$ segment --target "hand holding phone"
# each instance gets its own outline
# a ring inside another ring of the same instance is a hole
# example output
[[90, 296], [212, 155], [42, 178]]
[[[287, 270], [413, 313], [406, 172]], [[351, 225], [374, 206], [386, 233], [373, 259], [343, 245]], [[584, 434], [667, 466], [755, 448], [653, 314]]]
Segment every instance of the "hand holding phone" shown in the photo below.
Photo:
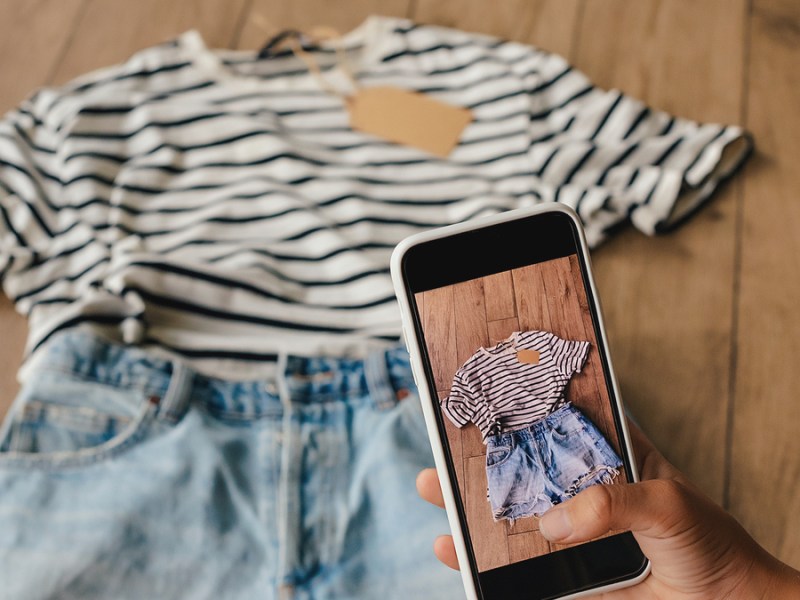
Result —
[[[552, 537], [551, 518], [562, 512], [568, 512], [572, 532], [567, 539], [574, 542], [591, 540], [600, 531], [629, 527], [652, 562], [651, 575], [635, 587], [618, 592], [620, 598], [646, 598], [670, 600], [676, 597], [720, 598], [748, 600], [755, 598], [791, 598], [800, 596], [800, 574], [766, 553], [732, 517], [691, 484], [684, 475], [666, 460], [634, 424], [628, 424], [643, 483], [607, 489], [610, 498], [598, 502], [597, 489], [580, 495], [557, 509], [549, 511], [543, 519], [542, 528], [549, 539], [564, 540], [561, 536]], [[444, 502], [435, 469], [426, 469], [417, 478], [419, 494], [426, 500], [444, 509]], [[439, 559], [453, 569], [459, 569], [452, 538], [444, 535], [437, 538], [434, 548]]]
[[650, 565], [630, 532], [615, 532], [578, 545], [550, 543], [538, 530], [539, 516], [590, 486], [638, 480], [591, 275], [587, 248], [577, 216], [568, 208], [555, 205], [512, 212], [416, 235], [400, 244], [393, 255], [392, 271], [404, 321], [404, 329], [428, 427], [459, 561], [468, 598], [491, 600], [516, 596], [533, 599], [574, 598], [635, 583], [645, 578]]

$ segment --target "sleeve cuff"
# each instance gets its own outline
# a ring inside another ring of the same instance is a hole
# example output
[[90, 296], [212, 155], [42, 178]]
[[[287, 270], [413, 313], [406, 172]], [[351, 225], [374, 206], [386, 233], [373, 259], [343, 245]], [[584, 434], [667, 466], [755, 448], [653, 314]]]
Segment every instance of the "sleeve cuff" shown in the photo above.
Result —
[[[697, 143], [692, 161], [681, 169], [665, 169], [650, 193], [636, 204], [630, 215], [631, 221], [638, 229], [649, 235], [670, 231], [683, 223], [707, 202], [720, 185], [742, 165], [752, 152], [753, 146], [752, 135], [737, 127], [706, 126], [695, 134], [701, 141], [705, 136], [707, 140]], [[689, 144], [693, 141], [689, 139], [685, 142]]]
[[579, 350], [575, 358], [575, 364], [574, 372], [580, 372], [585, 364], [588, 354], [590, 348], [590, 344], [587, 340], [580, 343]]
[[440, 406], [443, 412], [456, 427], [461, 428], [465, 426], [469, 421], [469, 419], [459, 413], [455, 406], [452, 405], [449, 397], [448, 397], [440, 401]]

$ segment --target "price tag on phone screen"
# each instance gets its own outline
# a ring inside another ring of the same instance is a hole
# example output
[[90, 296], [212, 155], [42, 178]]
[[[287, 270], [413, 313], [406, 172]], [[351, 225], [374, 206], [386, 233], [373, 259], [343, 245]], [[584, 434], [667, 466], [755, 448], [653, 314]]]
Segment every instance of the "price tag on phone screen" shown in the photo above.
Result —
[[540, 355], [537, 350], [527, 349], [517, 350], [517, 357], [518, 361], [523, 363], [535, 365], [539, 364], [539, 359]]

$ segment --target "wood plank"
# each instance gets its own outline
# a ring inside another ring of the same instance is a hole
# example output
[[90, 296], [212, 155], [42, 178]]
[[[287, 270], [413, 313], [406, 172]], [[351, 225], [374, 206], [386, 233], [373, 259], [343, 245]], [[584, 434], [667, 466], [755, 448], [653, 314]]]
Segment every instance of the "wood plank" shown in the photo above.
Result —
[[[480, 279], [463, 282], [452, 286], [454, 295], [457, 359], [457, 366], [461, 366], [475, 353], [477, 349], [488, 345], [488, 334], [484, 288], [484, 281]], [[485, 456], [485, 449], [479, 429], [473, 425], [467, 425], [461, 431], [464, 456]]]
[[504, 319], [488, 322], [489, 342], [489, 346], [494, 345], [510, 337], [515, 331], [519, 331], [519, 320], [515, 317], [512, 318]]
[[389, 16], [405, 17], [409, 10], [409, 0], [350, 0], [345, 4], [320, 0], [292, 0], [292, 2], [282, 2], [274, 0], [254, 0], [244, 22], [238, 47], [248, 49], [257, 49], [263, 46], [266, 40], [281, 30], [289, 28], [304, 30], [323, 25], [334, 28], [343, 34], [358, 26], [371, 14], [379, 14]]
[[530, 44], [566, 56], [570, 55], [579, 7], [579, 0], [500, 0], [492, 2], [481, 0], [444, 1], [439, 0], [416, 0], [412, 17], [421, 23], [430, 23], [497, 36], [507, 39]]
[[454, 298], [456, 337], [457, 361], [459, 366], [463, 364], [481, 347], [488, 346], [487, 311], [485, 301], [483, 280], [477, 279], [460, 283], [452, 286]]
[[[715, 499], [722, 500], [725, 472], [725, 442], [729, 393], [735, 245], [736, 185], [725, 186], [707, 207], [676, 233], [651, 240], [632, 230], [617, 236], [594, 254], [595, 272], [602, 299], [613, 359], [626, 404], [662, 451]], [[586, 2], [574, 62], [600, 86], [624, 90], [653, 106], [684, 116], [709, 121], [736, 123], [741, 120], [742, 60], [746, 4], [744, 0], [711, 0], [704, 2], [671, 2], [610, 0], [602, 3]], [[697, 440], [703, 440], [702, 451], [698, 451]]]
[[512, 277], [514, 282], [515, 298], [520, 329], [523, 331], [538, 330], [552, 331], [552, 325], [548, 309], [548, 302], [543, 292], [544, 286], [542, 275], [542, 263], [512, 270]]
[[454, 299], [452, 286], [424, 292], [424, 312], [422, 316], [422, 324], [435, 384], [436, 390], [450, 390], [453, 376], [458, 368], [455, 329]]
[[506, 522], [507, 534], [511, 536], [529, 532], [539, 532], [539, 518], [531, 516], [515, 520], [513, 526], [510, 522]]
[[44, 0], [37, 2], [26, 0], [8, 0], [0, 4], [0, 71], [3, 75], [3, 84], [0, 88], [0, 113], [5, 113], [31, 94], [34, 89], [49, 83], [52, 74], [69, 42], [75, 20], [79, 15], [86, 0]]
[[16, 377], [16, 372], [21, 362], [27, 333], [27, 322], [23, 317], [16, 313], [11, 303], [4, 294], [0, 294], [0, 327], [2, 327], [2, 344], [0, 344], [0, 422], [2, 421], [17, 394], [19, 388]]
[[800, 437], [797, 433], [800, 422], [800, 403], [797, 399], [798, 373], [796, 362], [800, 352], [800, 319], [796, 316], [800, 298], [800, 205], [797, 200], [800, 178], [796, 160], [800, 153], [800, 120], [796, 111], [800, 103], [800, 89], [797, 66], [800, 62], [800, 4], [786, 1], [756, 0], [753, 5], [747, 98], [748, 114], [747, 126], [754, 132], [759, 154], [744, 183], [740, 298], [737, 325], [737, 354], [731, 452], [730, 509], [765, 548], [793, 566], [800, 568]]
[[472, 457], [465, 460], [465, 471], [467, 482], [467, 495], [471, 500], [466, 509], [471, 538], [475, 541], [474, 546], [476, 560], [479, 572], [508, 564], [509, 560], [509, 552], [508, 541], [504, 522], [495, 522], [492, 517], [492, 513], [489, 503], [486, 498], [487, 482], [485, 462], [482, 457]]
[[505, 271], [484, 278], [484, 284], [486, 307], [486, 315], [487, 321], [492, 321], [516, 317], [516, 309], [514, 301], [513, 288], [513, 284], [510, 271]]
[[524, 560], [551, 552], [551, 545], [537, 530], [523, 533], [517, 533], [509, 536], [508, 540], [509, 556], [511, 561], [515, 562]]
[[72, 42], [64, 55], [55, 77], [56, 81], [63, 82], [94, 69], [122, 62], [138, 50], [172, 38], [189, 29], [197, 29], [211, 48], [230, 46], [241, 14], [246, 5], [246, 0], [181, 0], [166, 2], [159, 0], [138, 0], [134, 2], [99, 0], [88, 0], [85, 11], [76, 25]]
[[577, 35], [575, 65], [589, 75], [594, 83], [606, 89], [617, 87], [652, 106], [683, 117], [732, 123], [740, 120], [743, 65], [743, 44], [748, 4], [743, 0], [705, 0], [701, 2], [663, 2], [656, 0], [640, 0], [632, 3], [625, 0], [607, 0], [603, 2], [586, 2]]
[[460, 430], [464, 454], [465, 457], [485, 457], [486, 453], [486, 449], [482, 439], [482, 435], [478, 427], [474, 423], [469, 423]]

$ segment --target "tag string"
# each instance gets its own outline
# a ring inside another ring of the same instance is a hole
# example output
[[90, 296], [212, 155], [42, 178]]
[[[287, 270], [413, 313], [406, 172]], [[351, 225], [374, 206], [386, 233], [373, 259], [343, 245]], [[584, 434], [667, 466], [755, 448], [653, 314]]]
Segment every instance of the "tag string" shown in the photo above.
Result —
[[[305, 64], [311, 74], [320, 86], [324, 90], [347, 101], [351, 98], [352, 93], [348, 93], [334, 87], [324, 76], [315, 58], [303, 48], [298, 35], [293, 35], [287, 40], [293, 54]], [[331, 27], [318, 27], [313, 29], [309, 37], [320, 41], [329, 40], [333, 42], [336, 53], [337, 63], [355, 90], [359, 86], [347, 57], [345, 48], [341, 41], [341, 35]]]

